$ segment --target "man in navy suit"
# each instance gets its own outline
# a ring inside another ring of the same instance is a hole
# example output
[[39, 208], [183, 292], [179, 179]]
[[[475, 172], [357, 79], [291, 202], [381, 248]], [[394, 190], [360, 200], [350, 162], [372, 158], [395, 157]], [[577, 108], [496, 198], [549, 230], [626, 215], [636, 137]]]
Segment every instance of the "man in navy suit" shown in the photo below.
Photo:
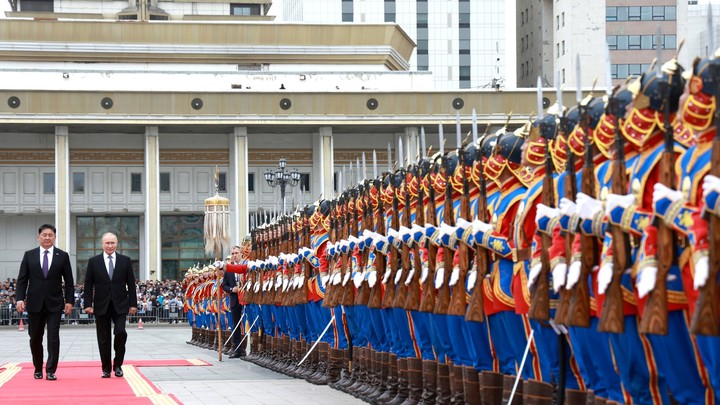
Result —
[[[122, 365], [124, 360], [127, 335], [125, 327], [127, 315], [137, 313], [137, 296], [135, 278], [130, 258], [116, 253], [118, 240], [116, 235], [108, 232], [103, 235], [101, 241], [104, 253], [90, 258], [88, 262], [84, 286], [84, 297], [85, 313], [94, 314], [96, 319], [96, 330], [102, 369], [102, 378], [110, 378], [111, 369], [117, 377], [123, 377]], [[114, 344], [115, 356], [111, 364], [111, 321], [114, 326]]]
[[34, 368], [34, 379], [42, 379], [43, 353], [42, 342], [45, 328], [47, 327], [47, 344], [48, 356], [46, 366], [46, 380], [56, 380], [55, 374], [58, 362], [60, 321], [64, 302], [64, 311], [66, 315], [70, 314], [74, 301], [74, 284], [72, 270], [69, 257], [67, 253], [54, 246], [56, 235], [56, 228], [49, 224], [43, 224], [38, 231], [39, 247], [25, 252], [21, 263], [17, 281], [16, 298], [16, 308], [19, 314], [27, 310], [28, 316], [28, 331], [30, 338], [30, 344]]
[[[243, 333], [236, 329], [242, 315], [243, 306], [238, 297], [238, 291], [241, 287], [244, 280], [244, 274], [225, 272], [223, 277], [222, 286], [223, 290], [229, 294], [231, 312], [234, 332], [232, 338], [234, 350], [229, 357], [232, 358], [237, 358], [245, 355], [244, 351], [239, 347]], [[231, 253], [230, 264], [240, 264], [241, 256], [241, 250], [240, 246], [232, 246]]]

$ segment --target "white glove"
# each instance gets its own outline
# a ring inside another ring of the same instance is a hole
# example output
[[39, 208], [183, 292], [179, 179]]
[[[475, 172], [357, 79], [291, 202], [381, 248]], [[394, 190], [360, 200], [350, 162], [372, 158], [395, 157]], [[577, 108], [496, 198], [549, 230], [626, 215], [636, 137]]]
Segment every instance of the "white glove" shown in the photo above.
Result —
[[254, 285], [254, 292], [257, 293], [259, 292], [260, 288], [260, 283], [258, 282], [257, 281]]
[[363, 276], [362, 272], [356, 272], [353, 276], [353, 282], [356, 288], [359, 288], [363, 280]]
[[421, 274], [420, 281], [423, 285], [424, 284], [428, 276], [429, 272], [429, 268], [426, 266], [425, 265], [422, 269]]
[[382, 283], [386, 285], [389, 280], [391, 275], [391, 271], [389, 267], [386, 270], [384, 276], [383, 274], [383, 278]]
[[339, 272], [335, 274], [334, 274], [332, 278], [332, 283], [333, 285], [337, 285], [341, 282], [342, 278], [341, 273]]
[[541, 271], [542, 267], [542, 263], [538, 263], [531, 267], [528, 279], [528, 289], [530, 289], [533, 285]]
[[473, 289], [475, 286], [477, 278], [477, 271], [470, 271], [468, 275], [467, 280], [468, 287], [469, 289]]
[[459, 266], [454, 266], [449, 281], [449, 286], [453, 286], [456, 285], [459, 279], [459, 273], [460, 271]]
[[541, 203], [537, 205], [536, 212], [535, 222], [537, 223], [541, 219], [545, 217], [550, 218], [554, 218], [560, 215], [560, 210], [556, 208], [552, 208]]
[[720, 178], [713, 175], [707, 174], [704, 178], [702, 186], [703, 191], [703, 195], [708, 194], [711, 192], [715, 192], [720, 193]]
[[286, 292], [289, 284], [289, 280], [287, 278], [283, 278], [282, 285], [282, 290]]
[[329, 279], [329, 275], [322, 275], [320, 279], [323, 289], [327, 287], [327, 283]]
[[567, 265], [564, 263], [559, 263], [552, 269], [553, 283], [553, 290], [556, 294], [561, 287], [565, 284], [567, 272]]
[[342, 281], [342, 285], [345, 286], [349, 280], [351, 275], [349, 271], [347, 272], [346, 272], [344, 276]]
[[370, 271], [367, 277], [368, 283], [368, 285], [372, 288], [376, 284], [377, 280], [377, 272], [375, 271]]
[[492, 230], [494, 228], [490, 224], [483, 222], [479, 220], [474, 220], [472, 224], [473, 226], [473, 233], [475, 233], [480, 232], [485, 233]]
[[[276, 276], [275, 284], [275, 288], [278, 289], [282, 284], [283, 279], [281, 275], [277, 275], [279, 276]], [[325, 285], [324, 283], [323, 285]]]
[[638, 296], [641, 298], [645, 297], [648, 293], [654, 289], [656, 282], [658, 269], [655, 267], [644, 267], [639, 273], [638, 278], [636, 281], [636, 287], [638, 291]]
[[695, 262], [694, 267], [694, 279], [693, 281], [694, 285], [694, 289], [697, 290], [705, 285], [708, 278], [709, 272], [709, 260], [708, 256], [702, 256]]
[[682, 192], [672, 189], [658, 182], [654, 185], [653, 198], [653, 202], [657, 202], [661, 200], [666, 198], [672, 201], [677, 201], [683, 198]]
[[299, 281], [300, 281], [299, 277], [293, 277], [292, 282], [293, 289], [295, 289], [299, 288], [300, 284]]
[[567, 278], [566, 289], [572, 289], [576, 285], [580, 278], [581, 270], [581, 261], [577, 260], [571, 263], [568, 270]]
[[598, 281], [598, 290], [600, 294], [605, 294], [606, 290], [612, 279], [613, 275], [613, 264], [610, 262], [603, 264], [599, 270], [597, 279]]
[[395, 277], [394, 282], [396, 285], [398, 284], [402, 276], [402, 272], [403, 272], [402, 268], [399, 268], [397, 272]]
[[608, 194], [606, 202], [606, 214], [610, 214], [615, 208], [620, 207], [625, 209], [629, 207], [635, 201], [635, 197], [631, 194], [626, 195]]
[[217, 269], [223, 269], [225, 263], [222, 261], [217, 261], [212, 265]]
[[406, 276], [405, 285], [410, 285], [410, 284], [414, 275], [415, 269], [413, 268], [411, 268], [409, 272], [407, 278]]
[[306, 276], [302, 275], [299, 277], [300, 281], [299, 282], [300, 286], [303, 286], [305, 283], [305, 277]]
[[571, 216], [575, 214], [577, 211], [577, 204], [567, 198], [563, 197], [560, 202], [559, 205], [559, 209], [562, 215]]
[[436, 270], [435, 277], [435, 288], [437, 289], [441, 288], [444, 282], [444, 273], [445, 269], [441, 267]]
[[597, 213], [602, 211], [602, 203], [598, 200], [583, 193], [578, 193], [576, 199], [576, 211], [579, 217], [586, 220], [592, 220]]

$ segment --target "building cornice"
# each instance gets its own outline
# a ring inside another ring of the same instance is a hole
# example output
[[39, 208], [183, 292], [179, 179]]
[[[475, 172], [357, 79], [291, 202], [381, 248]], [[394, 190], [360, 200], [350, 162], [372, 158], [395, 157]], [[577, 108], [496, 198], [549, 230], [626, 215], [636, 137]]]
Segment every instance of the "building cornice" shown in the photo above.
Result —
[[389, 70], [408, 70], [410, 57], [416, 44], [397, 24], [288, 24], [269, 22], [150, 21], [74, 20], [70, 21], [44, 20], [5, 19], [0, 26], [0, 59], [5, 60], [28, 61], [171, 63], [294, 64], [364, 64], [383, 65]]

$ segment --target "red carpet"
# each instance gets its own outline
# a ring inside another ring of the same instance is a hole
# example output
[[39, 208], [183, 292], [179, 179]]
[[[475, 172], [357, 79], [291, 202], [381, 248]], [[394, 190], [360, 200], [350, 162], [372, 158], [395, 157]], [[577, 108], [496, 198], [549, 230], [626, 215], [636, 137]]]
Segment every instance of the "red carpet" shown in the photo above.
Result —
[[34, 380], [32, 363], [10, 363], [0, 366], [0, 403], [45, 404], [49, 403], [58, 404], [101, 403], [105, 405], [118, 404], [182, 404], [179, 400], [172, 395], [162, 393], [139, 371], [137, 367], [211, 365], [201, 360], [191, 359], [171, 360], [127, 360], [123, 366], [124, 378], [117, 378], [101, 379], [100, 361], [61, 362], [58, 366], [56, 381]]

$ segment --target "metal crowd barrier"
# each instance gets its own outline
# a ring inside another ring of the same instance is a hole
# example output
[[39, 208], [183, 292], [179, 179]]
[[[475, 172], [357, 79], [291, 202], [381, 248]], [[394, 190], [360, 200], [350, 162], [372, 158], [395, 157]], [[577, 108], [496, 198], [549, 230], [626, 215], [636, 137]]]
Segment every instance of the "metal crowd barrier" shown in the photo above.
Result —
[[[137, 323], [141, 318], [144, 323], [156, 323], [160, 324], [165, 323], [169, 324], [180, 323], [186, 323], [187, 319], [182, 307], [178, 308], [171, 308], [167, 309], [161, 308], [152, 308], [148, 310], [141, 310], [134, 315], [128, 315], [128, 323]], [[19, 325], [21, 318], [26, 326], [27, 324], [27, 313], [20, 314], [13, 308], [4, 306], [0, 308], [0, 326]], [[61, 318], [62, 324], [94, 324], [95, 320], [93, 315], [88, 315], [80, 308], [74, 307], [70, 315], [66, 316], [63, 314]]]

